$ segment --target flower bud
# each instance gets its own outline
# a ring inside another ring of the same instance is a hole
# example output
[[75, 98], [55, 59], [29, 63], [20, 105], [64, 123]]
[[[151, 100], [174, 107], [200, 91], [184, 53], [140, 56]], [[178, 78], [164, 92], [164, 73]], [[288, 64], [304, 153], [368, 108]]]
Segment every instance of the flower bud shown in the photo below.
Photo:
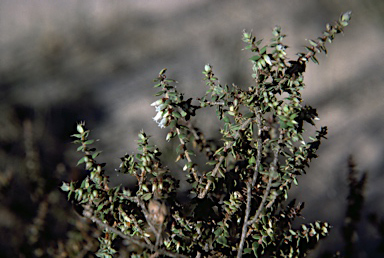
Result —
[[204, 68], [205, 72], [209, 73], [210, 72], [212, 71], [212, 66], [208, 64], [206, 64]]
[[344, 13], [343, 13], [341, 17], [341, 21], [344, 22], [349, 22], [351, 18], [352, 11], [348, 11]]
[[83, 133], [84, 131], [83, 125], [81, 123], [77, 125], [77, 130], [79, 133]]

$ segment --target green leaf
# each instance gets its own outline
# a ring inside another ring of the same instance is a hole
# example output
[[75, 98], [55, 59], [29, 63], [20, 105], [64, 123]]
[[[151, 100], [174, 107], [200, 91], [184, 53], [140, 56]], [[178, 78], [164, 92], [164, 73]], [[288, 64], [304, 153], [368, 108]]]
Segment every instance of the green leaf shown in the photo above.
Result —
[[172, 112], [172, 116], [173, 116], [177, 118], [181, 118], [181, 114], [179, 112], [175, 111]]
[[104, 203], [102, 203], [98, 206], [97, 211], [103, 210], [101, 209], [104, 207]]
[[254, 241], [252, 244], [252, 249], [254, 253], [255, 256], [258, 257], [257, 252], [258, 247], [259, 249], [260, 243], [259, 245], [258, 241]]
[[142, 197], [145, 201], [147, 201], [151, 199], [152, 197], [152, 193], [145, 193], [147, 194], [143, 194]]
[[266, 63], [264, 59], [260, 59], [258, 62], [258, 63], [261, 68], [266, 66]]
[[214, 233], [216, 237], [222, 234], [223, 232], [223, 228], [220, 227], [214, 231]]
[[248, 46], [244, 47], [245, 50], [248, 50], [252, 48], [254, 46], [250, 45], [246, 45]]
[[252, 118], [256, 115], [252, 112], [249, 112], [244, 115], [242, 116], [245, 118]]
[[314, 53], [313, 47], [307, 47], [306, 45], [305, 49], [309, 52]]
[[82, 138], [82, 134], [72, 134], [71, 137], [80, 138]]
[[235, 112], [232, 111], [228, 111], [227, 114], [231, 116], [235, 116]]
[[92, 154], [92, 158], [94, 159], [103, 152], [101, 151], [97, 151]]
[[183, 110], [182, 109], [180, 113], [182, 117], [184, 117], [188, 114]]
[[166, 92], [162, 91], [157, 92], [154, 96], [160, 96], [164, 94]]
[[195, 156], [197, 155], [193, 152], [195, 151], [190, 150], [185, 151], [191, 156]]
[[223, 245], [224, 246], [228, 247], [227, 243], [227, 239], [223, 236], [219, 236], [217, 240], [217, 242]]
[[318, 65], [319, 63], [316, 57], [314, 55], [310, 57], [312, 58], [311, 59], [314, 63]]
[[312, 40], [309, 40], [309, 42], [312, 46], [317, 47], [318, 44], [316, 44], [318, 43]]
[[169, 125], [170, 128], [174, 128], [176, 126], [177, 122], [176, 120], [172, 120]]
[[248, 254], [252, 252], [252, 248], [244, 248], [243, 254]]
[[187, 135], [183, 133], [181, 133], [177, 136], [181, 139], [184, 140], [187, 138]]
[[85, 162], [85, 158], [87, 158], [85, 156], [83, 157], [77, 162], [77, 166]]
[[188, 169], [190, 169], [196, 164], [192, 162], [188, 162], [186, 165]]
[[249, 164], [251, 165], [256, 164], [256, 159], [253, 155], [248, 161]]
[[262, 57], [260, 55], [256, 55], [252, 57], [248, 60], [255, 61], [256, 61], [260, 59]]
[[288, 128], [287, 124], [282, 120], [279, 121], [280, 123], [281, 128], [285, 129]]
[[267, 46], [263, 46], [265, 47], [261, 48], [260, 53], [260, 55], [262, 55], [266, 52]]

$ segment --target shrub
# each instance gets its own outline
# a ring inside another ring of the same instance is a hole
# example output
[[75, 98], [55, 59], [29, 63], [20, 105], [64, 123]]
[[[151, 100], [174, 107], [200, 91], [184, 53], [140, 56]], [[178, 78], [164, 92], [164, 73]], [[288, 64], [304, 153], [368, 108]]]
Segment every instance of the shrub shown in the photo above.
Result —
[[[239, 257], [243, 255], [266, 256], [305, 256], [319, 240], [327, 236], [331, 227], [327, 222], [316, 221], [295, 228], [291, 224], [300, 214], [305, 205], [294, 200], [286, 204], [292, 183], [297, 185], [298, 176], [305, 174], [311, 160], [317, 157], [316, 152], [327, 133], [327, 127], [322, 127], [309, 137], [304, 136], [308, 126], [314, 126], [318, 116], [315, 108], [303, 104], [301, 93], [304, 87], [304, 75], [307, 62], [311, 61], [318, 64], [316, 53], [327, 53], [326, 42], [332, 42], [336, 34], [341, 33], [350, 20], [352, 12], [345, 12], [333, 25], [327, 24], [324, 33], [315, 40], [310, 40], [305, 52], [299, 53], [297, 60], [288, 61], [284, 36], [280, 27], [274, 27], [271, 42], [265, 45], [250, 32], [243, 32], [243, 40], [251, 54], [253, 86], [221, 85], [211, 65], [205, 65], [203, 73], [208, 89], [205, 95], [195, 100], [187, 99], [175, 87], [176, 81], [166, 77], [166, 68], [161, 71], [155, 81], [159, 99], [153, 103], [157, 113], [154, 119], [160, 128], [167, 128], [166, 141], [178, 141], [176, 162], [182, 163], [183, 170], [176, 173], [185, 173], [189, 187], [190, 197], [187, 202], [182, 202], [177, 198], [179, 183], [172, 175], [171, 171], [161, 162], [161, 149], [150, 143], [148, 135], [143, 131], [138, 134], [138, 154], [122, 156], [119, 172], [131, 175], [137, 180], [136, 188], [110, 187], [102, 163], [97, 163], [96, 158], [100, 153], [91, 147], [93, 140], [89, 139], [90, 132], [84, 122], [78, 123], [75, 143], [79, 144], [78, 151], [85, 153], [77, 164], [85, 164], [85, 168], [89, 173], [83, 181], [65, 183], [60, 187], [81, 210], [82, 215], [97, 224], [104, 231], [99, 238], [99, 249], [95, 255], [107, 258], [116, 254], [137, 256], [204, 257]], [[201, 130], [192, 123], [192, 118], [204, 108], [214, 108], [221, 125], [221, 141], [217, 143], [207, 140]], [[194, 160], [203, 156], [206, 158], [206, 170]]]

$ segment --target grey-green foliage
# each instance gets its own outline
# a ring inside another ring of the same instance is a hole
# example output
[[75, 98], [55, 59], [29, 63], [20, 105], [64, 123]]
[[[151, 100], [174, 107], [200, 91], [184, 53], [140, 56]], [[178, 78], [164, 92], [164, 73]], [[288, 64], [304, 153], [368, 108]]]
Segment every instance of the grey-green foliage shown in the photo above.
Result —
[[[304, 75], [307, 61], [311, 60], [318, 65], [317, 53], [326, 52], [326, 41], [331, 42], [349, 23], [351, 12], [346, 12], [332, 25], [327, 24], [323, 35], [314, 40], [310, 40], [306, 52], [298, 53], [298, 60], [287, 60], [287, 47], [283, 42], [285, 36], [279, 27], [274, 28], [271, 42], [265, 44], [249, 32], [243, 32], [243, 40], [251, 54], [253, 86], [245, 87], [234, 85], [220, 85], [211, 65], [205, 65], [203, 72], [208, 89], [205, 95], [196, 100], [186, 99], [175, 87], [176, 81], [166, 77], [166, 69], [162, 70], [155, 80], [159, 98], [152, 105], [158, 111], [154, 119], [160, 127], [168, 130], [166, 141], [178, 141], [176, 162], [182, 163], [184, 173], [190, 186], [190, 201], [186, 204], [178, 203], [177, 198], [178, 182], [162, 162], [160, 148], [149, 143], [149, 137], [143, 132], [139, 133], [137, 154], [123, 156], [119, 171], [133, 176], [138, 180], [136, 189], [111, 188], [103, 169], [103, 165], [95, 160], [100, 153], [90, 147], [93, 142], [84, 123], [79, 123], [74, 137], [84, 155], [79, 164], [84, 163], [89, 175], [81, 182], [62, 183], [62, 190], [68, 192], [68, 197], [83, 209], [83, 215], [95, 222], [105, 231], [99, 239], [100, 245], [97, 255], [101, 257], [109, 257], [120, 253], [147, 257], [151, 254], [155, 256], [190, 257], [230, 257], [246, 255], [279, 257], [284, 256], [304, 256], [321, 239], [328, 235], [331, 226], [326, 222], [315, 221], [293, 229], [292, 223], [305, 206], [292, 200], [287, 206], [282, 203], [288, 199], [288, 192], [292, 184], [297, 184], [297, 177], [303, 174], [312, 159], [317, 157], [316, 152], [327, 133], [327, 127], [322, 127], [309, 137], [304, 137], [305, 124], [314, 126], [317, 115], [316, 109], [302, 104], [301, 91], [304, 87]], [[222, 122], [220, 143], [212, 144], [197, 127], [190, 120], [205, 108], [215, 108], [218, 119]], [[204, 172], [194, 161], [196, 155], [204, 155], [210, 168]]]

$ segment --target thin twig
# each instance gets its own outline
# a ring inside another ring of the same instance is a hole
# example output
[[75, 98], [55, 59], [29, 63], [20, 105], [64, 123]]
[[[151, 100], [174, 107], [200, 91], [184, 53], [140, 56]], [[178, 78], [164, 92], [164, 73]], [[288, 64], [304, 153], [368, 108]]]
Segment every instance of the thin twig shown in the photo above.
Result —
[[252, 187], [254, 187], [256, 183], [257, 178], [259, 173], [259, 168], [261, 163], [262, 153], [262, 141], [261, 137], [262, 129], [262, 118], [258, 107], [256, 110], [256, 121], [258, 128], [257, 148], [257, 154], [255, 168], [252, 181]]
[[156, 239], [155, 248], [157, 251], [157, 249], [160, 244], [162, 230], [163, 224], [160, 224], [160, 228], [159, 229], [156, 233]]
[[244, 221], [243, 225], [242, 230], [241, 238], [238, 250], [237, 258], [238, 256], [238, 258], [242, 256], [246, 235], [247, 230], [248, 226], [248, 221], [251, 208], [251, 185], [248, 181], [246, 184], [247, 188], [247, 201], [245, 214]]
[[[197, 174], [197, 173], [194, 167], [191, 167], [191, 170], [193, 174], [195, 181], [198, 182], [199, 180]], [[185, 149], [184, 154], [188, 162], [191, 163], [193, 162], [188, 152]], [[178, 137], [180, 141], [180, 142], [185, 148], [185, 144], [186, 144], [184, 140], [179, 137]], [[179, 136], [180, 136], [181, 133], [179, 128], [176, 128], [176, 131]]]
[[253, 224], [257, 222], [259, 218], [265, 203], [270, 191], [272, 181], [272, 177], [270, 176], [268, 180], [268, 182], [267, 187], [265, 191], [261, 202], [257, 210], [253, 219], [247, 222], [248, 226]]
[[223, 102], [214, 102], [206, 101], [205, 103], [211, 106], [220, 105], [222, 106], [226, 104]]
[[[257, 222], [259, 218], [262, 211], [264, 205], [269, 194], [272, 182], [272, 178], [273, 179], [271, 175], [269, 175], [268, 183], [261, 202], [256, 213], [254, 217], [251, 221], [248, 221], [248, 225], [251, 225]], [[280, 129], [279, 132], [279, 140], [277, 146], [277, 147], [274, 152], [274, 158], [272, 163], [270, 167], [271, 173], [273, 170], [277, 170], [278, 166], [278, 159], [281, 148], [280, 145], [282, 141], [283, 135], [282, 129]], [[269, 206], [273, 205], [270, 202]]]

